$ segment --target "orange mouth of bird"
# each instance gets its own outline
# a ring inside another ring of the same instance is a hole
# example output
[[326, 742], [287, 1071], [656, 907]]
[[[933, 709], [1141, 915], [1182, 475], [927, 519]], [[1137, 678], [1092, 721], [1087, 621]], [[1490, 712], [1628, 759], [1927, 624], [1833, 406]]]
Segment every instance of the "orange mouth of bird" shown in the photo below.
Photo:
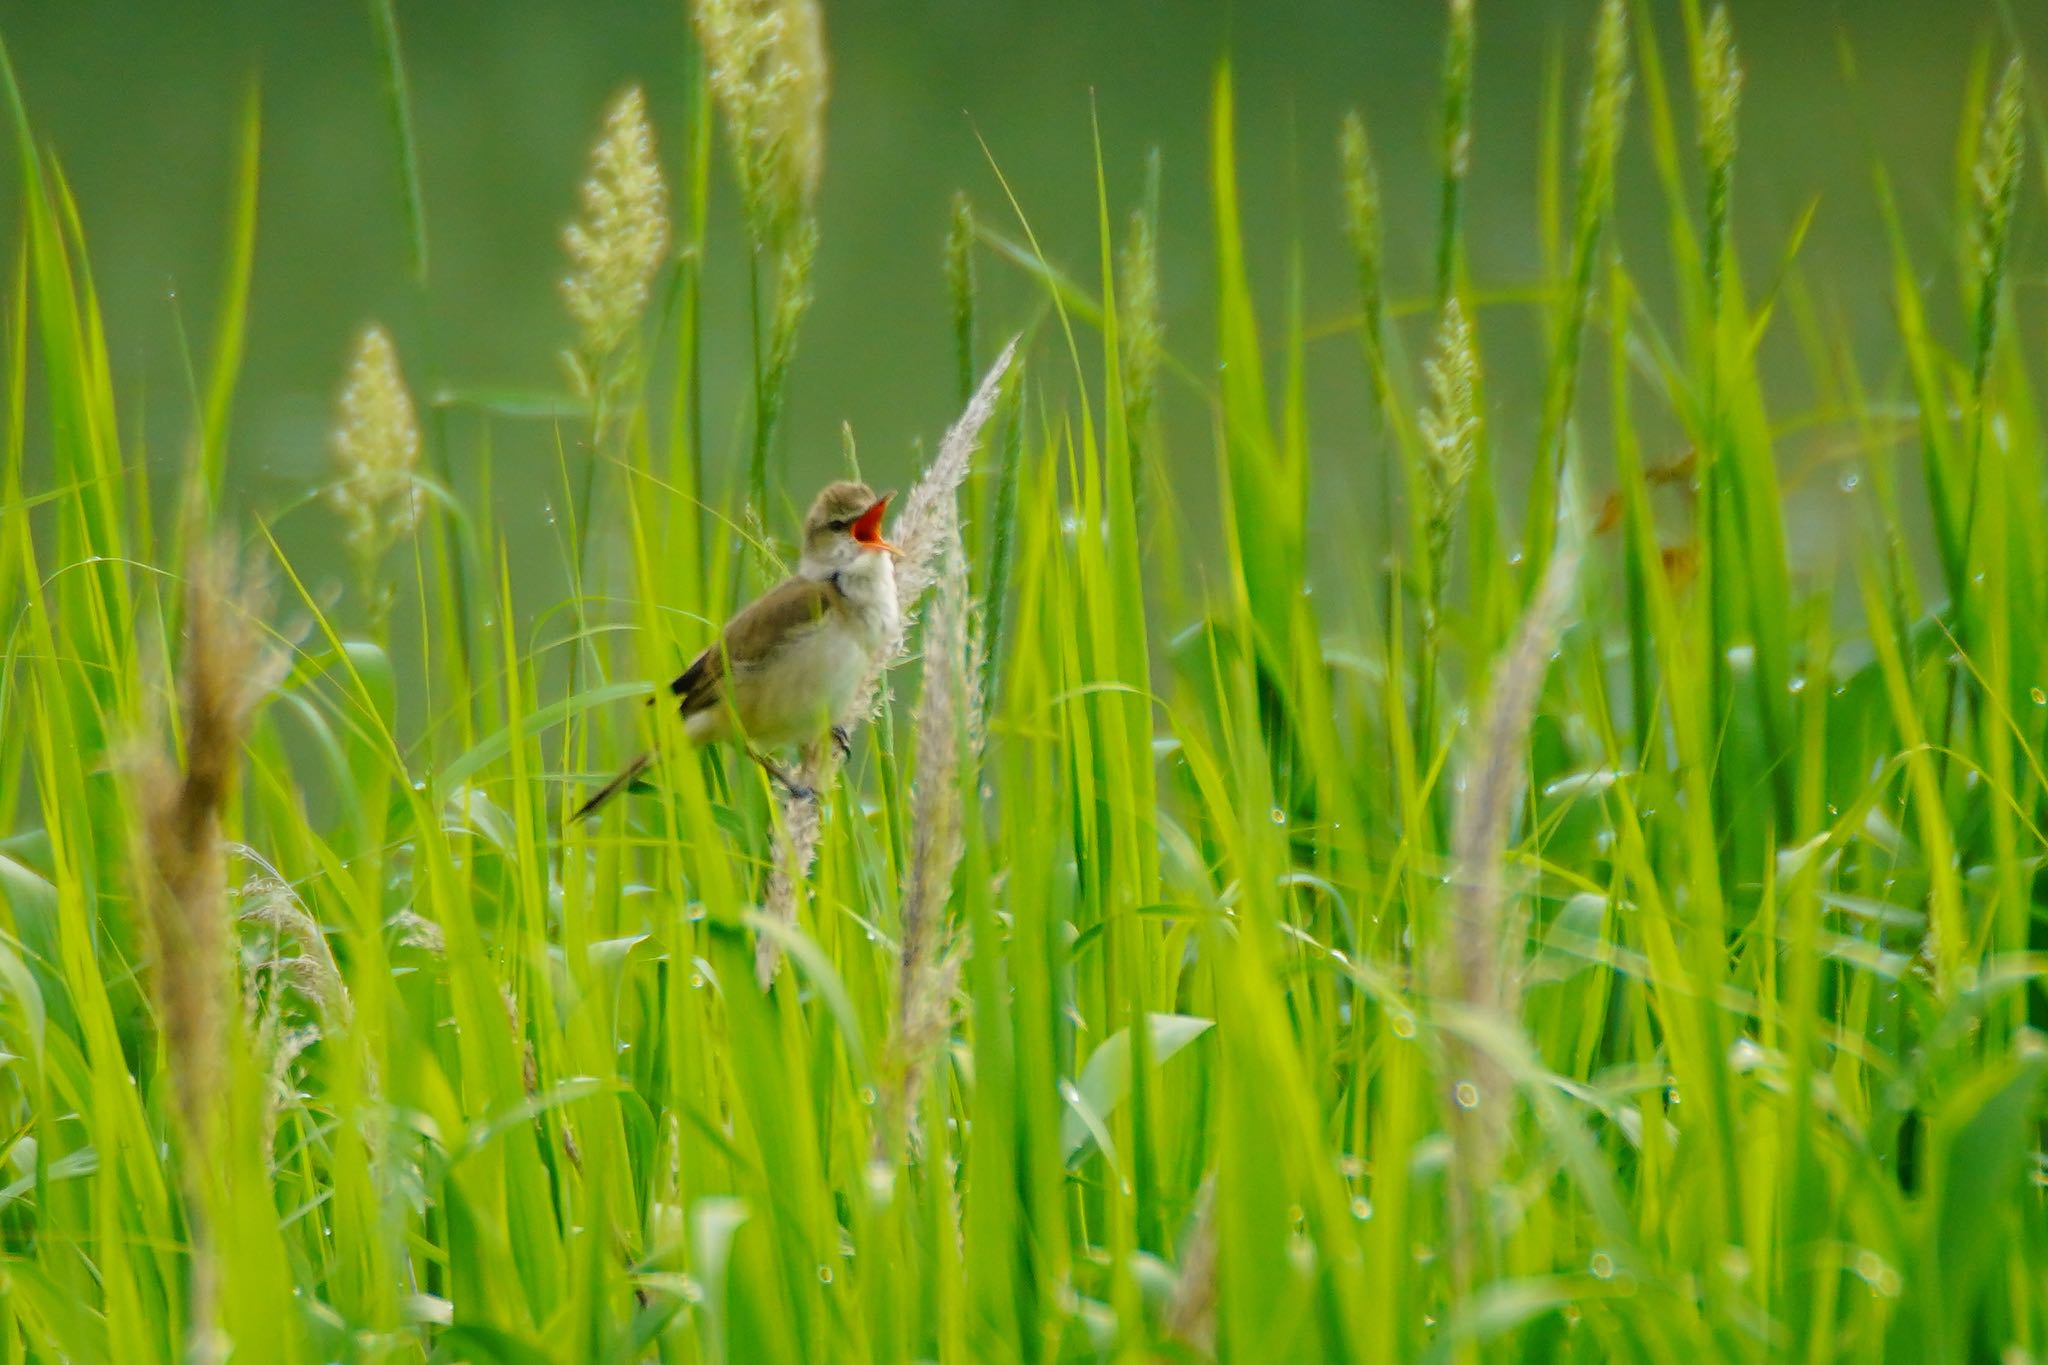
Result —
[[856, 543], [867, 548], [887, 551], [900, 554], [900, 550], [881, 536], [880, 527], [887, 508], [894, 494], [883, 494], [858, 517], [851, 528], [851, 534]]

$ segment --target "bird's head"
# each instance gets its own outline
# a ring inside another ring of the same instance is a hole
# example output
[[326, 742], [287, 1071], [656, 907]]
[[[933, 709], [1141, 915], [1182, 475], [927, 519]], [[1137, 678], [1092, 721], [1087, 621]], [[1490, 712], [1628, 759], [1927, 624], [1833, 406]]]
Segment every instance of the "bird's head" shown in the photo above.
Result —
[[841, 480], [825, 487], [814, 501], [805, 520], [803, 561], [827, 572], [856, 562], [869, 552], [897, 553], [897, 549], [881, 536], [881, 523], [893, 493], [876, 494], [867, 484]]

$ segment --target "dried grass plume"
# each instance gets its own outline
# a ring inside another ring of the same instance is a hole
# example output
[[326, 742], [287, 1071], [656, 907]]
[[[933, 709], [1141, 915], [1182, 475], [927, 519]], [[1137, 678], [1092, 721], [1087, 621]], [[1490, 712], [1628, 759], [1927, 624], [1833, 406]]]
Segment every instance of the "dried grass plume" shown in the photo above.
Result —
[[977, 770], [980, 732], [980, 650], [966, 559], [956, 523], [942, 554], [935, 597], [923, 634], [923, 683], [914, 718], [917, 746], [911, 805], [910, 864], [903, 894], [896, 1017], [888, 1062], [896, 1131], [908, 1137], [915, 1130], [915, 1115], [925, 1069], [949, 1029], [962, 946], [945, 921], [954, 876], [964, 852], [965, 816], [961, 773]]
[[[1527, 916], [1507, 882], [1507, 859], [1515, 809], [1527, 782], [1526, 755], [1529, 733], [1553, 652], [1564, 627], [1576, 583], [1578, 552], [1564, 547], [1552, 558], [1508, 648], [1492, 669], [1493, 684], [1473, 735], [1453, 818], [1449, 911], [1428, 963], [1430, 988], [1446, 1021], [1518, 1028]], [[1508, 1147], [1513, 1107], [1509, 1074], [1495, 1053], [1475, 1043], [1463, 1028], [1444, 1029], [1445, 1107], [1453, 1148], [1449, 1193], [1454, 1272], [1467, 1286], [1481, 1248], [1492, 1244], [1486, 1209]]]
[[213, 1183], [222, 1160], [229, 1012], [234, 995], [233, 939], [226, 893], [223, 820], [240, 772], [244, 745], [255, 707], [282, 675], [282, 653], [272, 648], [262, 626], [269, 598], [259, 579], [239, 569], [228, 550], [202, 548], [187, 572], [183, 607], [184, 639], [176, 674], [182, 760], [158, 750], [137, 760], [132, 777], [140, 840], [136, 867], [144, 934], [155, 961], [151, 981], [182, 1149], [181, 1163], [194, 1244], [189, 1314], [191, 1355], [212, 1359], [225, 1349], [216, 1329], [209, 1208]]

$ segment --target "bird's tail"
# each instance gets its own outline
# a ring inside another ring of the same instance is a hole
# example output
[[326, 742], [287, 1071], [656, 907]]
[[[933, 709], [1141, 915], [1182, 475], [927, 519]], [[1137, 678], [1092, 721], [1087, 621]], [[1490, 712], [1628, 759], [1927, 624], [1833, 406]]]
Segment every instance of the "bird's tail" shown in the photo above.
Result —
[[650, 750], [639, 754], [618, 774], [582, 803], [571, 817], [572, 821], [580, 820], [595, 813], [624, 791], [654, 763], [654, 753]]

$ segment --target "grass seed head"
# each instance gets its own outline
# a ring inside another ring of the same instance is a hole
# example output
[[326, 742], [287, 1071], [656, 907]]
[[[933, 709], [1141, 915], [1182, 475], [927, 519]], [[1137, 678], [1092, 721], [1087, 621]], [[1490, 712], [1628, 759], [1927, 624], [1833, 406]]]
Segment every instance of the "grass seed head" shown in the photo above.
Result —
[[388, 548], [416, 526], [421, 508], [417, 479], [420, 437], [416, 414], [391, 338], [381, 325], [372, 324], [361, 333], [338, 403], [331, 445], [338, 478], [329, 487], [329, 502], [344, 521], [347, 545], [367, 576]]
[[642, 91], [637, 86], [626, 89], [614, 100], [591, 155], [590, 172], [581, 189], [579, 217], [564, 230], [563, 243], [572, 268], [562, 284], [567, 308], [580, 330], [581, 351], [587, 365], [615, 353], [636, 325], [648, 303], [652, 282], [664, 259], [670, 238], [666, 185], [659, 166]]
[[1622, 138], [1632, 81], [1628, 60], [1628, 29], [1626, 0], [1604, 0], [1596, 22], [1593, 46], [1593, 71], [1581, 117], [1580, 168], [1582, 197], [1591, 196], [1604, 203], [1611, 194], [1614, 161]]
[[1480, 420], [1477, 404], [1479, 364], [1471, 328], [1455, 294], [1446, 300], [1438, 335], [1436, 356], [1424, 366], [1432, 400], [1420, 419], [1425, 443], [1424, 469], [1428, 479], [1427, 523], [1432, 584], [1439, 584], [1448, 558], [1449, 545], [1468, 479], [1476, 462]]
[[1382, 210], [1377, 173], [1365, 123], [1356, 109], [1346, 114], [1340, 131], [1339, 145], [1346, 238], [1353, 255], [1367, 342], [1377, 353], [1383, 333]]
[[1517, 1046], [1527, 916], [1507, 882], [1507, 863], [1515, 811], [1527, 781], [1526, 751], [1545, 676], [1566, 620], [1576, 582], [1578, 553], [1566, 547], [1553, 556], [1509, 645], [1492, 670], [1493, 681], [1476, 728], [1453, 819], [1448, 911], [1428, 961], [1431, 989], [1449, 1016], [1503, 1031], [1492, 1047], [1458, 1031], [1445, 1031], [1445, 1110], [1454, 1148], [1449, 1193], [1454, 1264], [1461, 1279], [1475, 1264], [1475, 1247], [1492, 1236], [1486, 1213], [1511, 1141], [1513, 1080], [1500, 1047]]
[[1973, 368], [1974, 388], [1982, 392], [1996, 338], [1998, 299], [2002, 289], [2012, 220], [2017, 202], [2024, 155], [2024, 67], [2017, 54], [2007, 64], [1983, 126], [1979, 154], [1972, 173], [1977, 202], [1973, 239], [1977, 280], [1977, 310]]
[[1129, 427], [1141, 430], [1148, 421], [1157, 397], [1157, 380], [1165, 333], [1160, 319], [1159, 274], [1156, 227], [1150, 214], [1140, 208], [1131, 214], [1127, 237], [1120, 254], [1118, 277], [1119, 294], [1117, 319], [1121, 346], [1121, 378]]
[[696, 0], [695, 24], [709, 67], [709, 83], [725, 125], [751, 235], [758, 250], [774, 248], [800, 219], [809, 217], [823, 163], [823, 118], [828, 86], [821, 13], [815, 0]]
[[[770, 867], [765, 894], [764, 913], [768, 918], [793, 927], [799, 919], [799, 893], [816, 857], [823, 830], [821, 801], [794, 795], [776, 786], [776, 799], [780, 816], [773, 835]], [[824, 790], [838, 761], [837, 748], [829, 743], [811, 746], [804, 754], [796, 779], [816, 793]], [[756, 981], [763, 991], [770, 989], [780, 962], [780, 943], [772, 935], [763, 933], [756, 939]]]
[[152, 981], [178, 1130], [184, 1139], [183, 1166], [194, 1245], [189, 1311], [194, 1354], [213, 1359], [217, 1346], [208, 1192], [221, 1162], [228, 1074], [228, 1013], [235, 991], [222, 824], [232, 796], [254, 707], [282, 676], [282, 654], [271, 647], [261, 625], [268, 597], [257, 577], [242, 572], [226, 549], [206, 545], [187, 570], [183, 608], [184, 638], [176, 675], [183, 748], [182, 762], [159, 750], [140, 759], [133, 777], [143, 929], [156, 961]]
[[1712, 11], [1702, 34], [1695, 81], [1699, 110], [1699, 143], [1703, 161], [1711, 174], [1724, 174], [1735, 159], [1738, 141], [1738, 120], [1743, 74], [1726, 7], [1718, 4]]
[[893, 1065], [897, 1073], [897, 1131], [910, 1132], [924, 1064], [949, 1028], [961, 949], [944, 922], [954, 876], [964, 851], [963, 750], [979, 732], [978, 652], [974, 640], [974, 609], [966, 557], [955, 522], [950, 530], [923, 639], [924, 680], [915, 715], [917, 754], [913, 781], [910, 867], [904, 891]]
[[855, 721], [867, 718], [873, 708], [881, 670], [894, 662], [923, 597], [938, 576], [946, 547], [958, 533], [958, 491], [968, 472], [981, 430], [994, 411], [1002, 380], [1014, 356], [1016, 344], [1014, 338], [992, 363], [972, 398], [942, 441], [938, 453], [904, 500], [891, 537], [901, 550], [895, 572], [902, 624], [898, 638], [883, 649], [875, 674], [855, 694], [848, 715]]

